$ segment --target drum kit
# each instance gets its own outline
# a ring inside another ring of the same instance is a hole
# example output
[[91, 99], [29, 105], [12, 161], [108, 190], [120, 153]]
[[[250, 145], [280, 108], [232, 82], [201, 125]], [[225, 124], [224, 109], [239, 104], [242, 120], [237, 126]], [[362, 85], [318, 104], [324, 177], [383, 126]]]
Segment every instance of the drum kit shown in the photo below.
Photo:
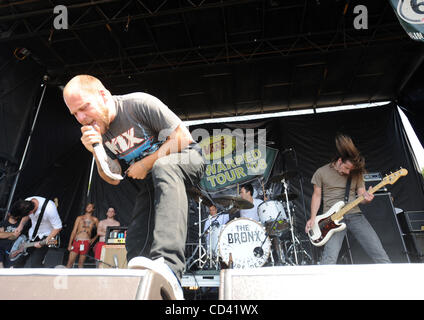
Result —
[[[227, 195], [211, 199], [198, 189], [194, 188], [187, 190], [189, 196], [199, 204], [198, 222], [194, 224], [198, 226], [198, 243], [196, 248], [187, 260], [186, 269], [190, 270], [195, 264], [198, 269], [220, 270], [231, 264], [234, 268], [244, 269], [249, 268], [257, 268], [265, 266], [278, 266], [312, 264], [312, 258], [304, 248], [294, 225], [294, 206], [292, 201], [297, 198], [297, 194], [289, 192], [288, 180], [294, 178], [298, 172], [288, 171], [270, 178], [268, 182], [282, 184], [282, 193], [267, 199], [264, 192], [264, 200], [257, 208], [259, 221], [244, 217], [228, 220], [229, 216], [241, 210], [254, 208], [254, 204], [240, 197]], [[203, 220], [201, 216], [201, 204], [208, 206], [214, 205], [223, 210]], [[201, 225], [205, 221], [205, 227], [203, 231]]]

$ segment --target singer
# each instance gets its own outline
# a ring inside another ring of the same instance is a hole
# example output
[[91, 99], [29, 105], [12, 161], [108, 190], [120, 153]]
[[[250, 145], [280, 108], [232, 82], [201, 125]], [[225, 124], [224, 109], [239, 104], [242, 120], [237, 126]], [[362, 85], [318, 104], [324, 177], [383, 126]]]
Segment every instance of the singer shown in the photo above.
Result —
[[[139, 190], [126, 238], [128, 268], [152, 269], [166, 278], [174, 289], [174, 294], [177, 299], [183, 299], [183, 293], [179, 282], [185, 265], [184, 249], [187, 230], [187, 219], [188, 203], [185, 184], [197, 185], [204, 171], [204, 161], [198, 145], [194, 142], [190, 133], [179, 118], [163, 103], [157, 98], [146, 93], [138, 92], [119, 96], [113, 95], [107, 90], [99, 79], [89, 75], [77, 75], [69, 81], [63, 91], [64, 100], [70, 112], [82, 126], [82, 143], [95, 157], [98, 171], [103, 180], [117, 186], [121, 180], [115, 180], [102, 169], [106, 162], [112, 173], [121, 174], [124, 170], [127, 177], [133, 181]], [[99, 158], [92, 145], [103, 145], [107, 155], [106, 159]]]

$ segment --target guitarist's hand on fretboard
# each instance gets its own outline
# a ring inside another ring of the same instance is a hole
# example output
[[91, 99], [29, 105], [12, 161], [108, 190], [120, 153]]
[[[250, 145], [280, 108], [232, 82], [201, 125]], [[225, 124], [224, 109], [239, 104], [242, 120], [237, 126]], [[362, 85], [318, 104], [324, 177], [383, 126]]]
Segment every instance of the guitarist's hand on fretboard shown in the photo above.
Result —
[[361, 196], [363, 196], [364, 200], [363, 199], [362, 204], [367, 204], [371, 202], [374, 198], [375, 197], [373, 193], [372, 192], [372, 187], [370, 186], [368, 191], [365, 190], [365, 188], [363, 188], [363, 192], [361, 194], [360, 190], [361, 191], [359, 188], [358, 193]]

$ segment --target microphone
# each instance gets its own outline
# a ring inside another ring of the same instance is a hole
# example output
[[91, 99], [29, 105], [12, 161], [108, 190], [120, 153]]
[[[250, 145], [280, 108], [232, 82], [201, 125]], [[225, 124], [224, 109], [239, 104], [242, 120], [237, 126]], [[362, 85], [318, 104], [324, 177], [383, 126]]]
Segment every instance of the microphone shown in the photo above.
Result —
[[106, 160], [107, 156], [102, 144], [96, 143], [95, 143], [91, 146], [93, 146], [93, 150], [96, 157], [97, 158], [102, 170], [107, 176], [113, 180], [123, 180], [123, 177], [119, 174], [112, 173]]
[[264, 249], [263, 251], [262, 247], [255, 247], [253, 251], [255, 257], [259, 258], [263, 256], [264, 254]]

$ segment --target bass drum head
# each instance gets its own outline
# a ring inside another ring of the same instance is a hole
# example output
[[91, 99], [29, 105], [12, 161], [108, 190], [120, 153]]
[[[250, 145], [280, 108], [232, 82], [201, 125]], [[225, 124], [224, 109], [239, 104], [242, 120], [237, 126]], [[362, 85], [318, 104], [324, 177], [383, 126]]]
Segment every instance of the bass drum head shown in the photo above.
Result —
[[239, 218], [228, 222], [220, 233], [218, 247], [219, 254], [223, 261], [228, 264], [230, 252], [232, 254], [233, 268], [244, 269], [261, 267], [268, 261], [271, 251], [271, 244], [270, 240], [266, 235], [264, 227], [257, 221], [247, 218]]

